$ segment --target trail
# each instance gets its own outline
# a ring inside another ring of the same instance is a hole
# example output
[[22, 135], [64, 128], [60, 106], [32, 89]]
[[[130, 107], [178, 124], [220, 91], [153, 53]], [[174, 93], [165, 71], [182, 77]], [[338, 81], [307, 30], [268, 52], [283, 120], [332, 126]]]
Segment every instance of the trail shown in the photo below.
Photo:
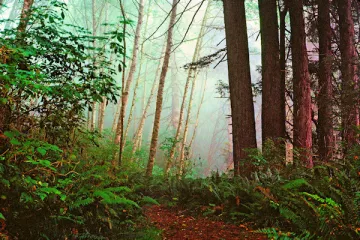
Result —
[[267, 238], [262, 235], [252, 232], [244, 226], [238, 226], [225, 223], [221, 221], [214, 221], [202, 216], [193, 217], [185, 213], [185, 211], [177, 208], [169, 208], [161, 205], [159, 206], [153, 206], [145, 209], [145, 214], [148, 218], [150, 222], [163, 231], [163, 240], [266, 240]]

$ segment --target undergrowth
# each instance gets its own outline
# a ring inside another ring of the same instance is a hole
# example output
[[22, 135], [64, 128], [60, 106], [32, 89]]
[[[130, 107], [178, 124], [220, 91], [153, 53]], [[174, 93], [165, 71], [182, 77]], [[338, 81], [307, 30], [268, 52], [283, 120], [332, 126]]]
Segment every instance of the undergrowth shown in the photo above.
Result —
[[358, 239], [360, 227], [360, 163], [358, 159], [360, 152], [358, 148], [354, 148], [347, 158], [329, 163], [319, 163], [312, 170], [297, 164], [293, 164], [286, 166], [275, 163], [271, 164], [271, 160], [278, 161], [269, 152], [257, 153], [256, 158], [252, 155], [250, 161], [256, 162], [257, 170], [251, 179], [239, 177], [234, 178], [226, 174], [213, 173], [210, 177], [202, 179], [170, 177], [166, 179], [161, 175], [155, 176], [142, 191], [151, 196], [160, 199], [159, 201], [170, 206], [178, 205], [193, 210], [194, 214], [200, 214], [217, 219], [223, 219], [233, 223], [252, 223], [259, 233], [264, 233], [272, 239]]

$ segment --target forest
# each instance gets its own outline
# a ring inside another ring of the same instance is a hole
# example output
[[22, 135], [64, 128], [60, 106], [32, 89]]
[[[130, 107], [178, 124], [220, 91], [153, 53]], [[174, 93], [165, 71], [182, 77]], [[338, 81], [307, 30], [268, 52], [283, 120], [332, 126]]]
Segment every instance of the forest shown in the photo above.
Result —
[[276, 240], [299, 239], [360, 239], [360, 82], [360, 1], [356, 0], [0, 0], [0, 240], [72, 239], [207, 240], [272, 239]]

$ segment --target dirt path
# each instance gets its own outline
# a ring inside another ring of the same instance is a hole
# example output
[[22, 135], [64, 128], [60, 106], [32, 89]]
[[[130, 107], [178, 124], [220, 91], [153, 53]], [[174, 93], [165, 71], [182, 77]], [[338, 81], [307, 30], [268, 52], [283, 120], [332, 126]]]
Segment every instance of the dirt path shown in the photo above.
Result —
[[267, 238], [261, 235], [252, 232], [244, 226], [238, 226], [232, 225], [219, 221], [213, 221], [203, 217], [194, 217], [187, 215], [182, 211], [178, 209], [161, 206], [153, 206], [145, 209], [145, 214], [154, 225], [163, 231], [163, 239], [166, 240], [266, 240]]

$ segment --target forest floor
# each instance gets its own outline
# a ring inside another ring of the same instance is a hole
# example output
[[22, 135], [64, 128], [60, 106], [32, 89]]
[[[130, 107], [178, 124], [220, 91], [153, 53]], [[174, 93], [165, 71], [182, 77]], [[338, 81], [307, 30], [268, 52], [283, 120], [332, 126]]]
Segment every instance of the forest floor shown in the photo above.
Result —
[[181, 209], [174, 207], [167, 207], [162, 205], [145, 208], [145, 214], [150, 222], [162, 231], [162, 236], [164, 240], [205, 240], [209, 239], [214, 240], [267, 240], [265, 236], [253, 232], [244, 225], [239, 226], [228, 224], [222, 221], [212, 220], [206, 217], [200, 216], [193, 216], [186, 211], [188, 210]]

